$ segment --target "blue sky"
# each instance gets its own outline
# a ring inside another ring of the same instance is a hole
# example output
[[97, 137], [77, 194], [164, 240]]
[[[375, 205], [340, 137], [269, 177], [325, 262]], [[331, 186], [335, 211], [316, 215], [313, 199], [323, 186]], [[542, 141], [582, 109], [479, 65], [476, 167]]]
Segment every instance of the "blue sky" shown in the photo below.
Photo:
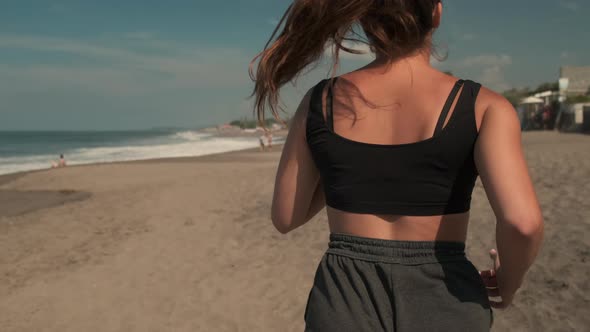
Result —
[[[247, 99], [253, 87], [247, 73], [248, 62], [264, 45], [278, 19], [291, 2], [284, 0], [215, 1], [148, 0], [102, 1], [69, 0], [0, 0], [0, 130], [50, 129], [55, 130], [132, 129], [169, 126], [198, 127], [251, 116], [251, 100]], [[498, 91], [513, 87], [534, 86], [542, 82], [558, 80], [559, 65], [590, 65], [590, 4], [587, 0], [491, 1], [447, 0], [442, 24], [434, 39], [448, 54], [448, 60], [435, 65], [458, 76], [476, 80]], [[327, 73], [327, 66], [321, 66], [284, 89], [283, 98], [288, 111], [293, 111], [304, 92]], [[342, 71], [348, 71], [370, 61], [370, 56], [345, 56]]]

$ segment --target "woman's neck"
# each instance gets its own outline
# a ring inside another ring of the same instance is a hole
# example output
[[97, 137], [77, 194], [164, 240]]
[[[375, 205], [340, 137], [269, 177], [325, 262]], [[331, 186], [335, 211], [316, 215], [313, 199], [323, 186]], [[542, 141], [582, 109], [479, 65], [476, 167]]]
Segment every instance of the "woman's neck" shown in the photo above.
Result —
[[425, 48], [408, 55], [397, 57], [399, 58], [392, 58], [384, 54], [376, 54], [376, 58], [372, 64], [379, 66], [388, 66], [386, 65], [396, 66], [401, 63], [405, 63], [411, 65], [426, 65], [430, 66], [431, 50], [430, 48]]
[[376, 59], [362, 69], [371, 71], [377, 74], [393, 75], [399, 78], [407, 74], [412, 75], [412, 74], [423, 73], [433, 70], [433, 68], [430, 62], [430, 49], [426, 49], [410, 55], [393, 59], [386, 56], [377, 54]]

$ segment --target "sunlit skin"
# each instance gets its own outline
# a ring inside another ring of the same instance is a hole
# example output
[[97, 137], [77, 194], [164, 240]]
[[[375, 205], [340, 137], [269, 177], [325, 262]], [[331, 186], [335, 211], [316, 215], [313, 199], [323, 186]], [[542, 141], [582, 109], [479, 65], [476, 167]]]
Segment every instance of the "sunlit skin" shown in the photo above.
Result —
[[[483, 86], [475, 104], [476, 125], [479, 133], [474, 152], [476, 165], [490, 204], [497, 218], [497, 236], [498, 250], [490, 252], [496, 268], [482, 273], [491, 296], [502, 295], [502, 301], [491, 301], [492, 307], [501, 308], [508, 306], [538, 251], [543, 233], [542, 218], [538, 202], [522, 150], [520, 124], [513, 106], [503, 97]], [[400, 144], [421, 141], [432, 137], [437, 120], [444, 103], [457, 78], [441, 72], [430, 64], [431, 49], [428, 42], [418, 53], [399, 59], [388, 59], [378, 54], [373, 62], [364, 67], [341, 76], [334, 88], [334, 131], [339, 135], [355, 141], [377, 144]], [[449, 215], [417, 216], [358, 214], [338, 210], [326, 205], [318, 171], [313, 161], [305, 139], [305, 120], [308, 112], [310, 92], [301, 102], [294, 116], [283, 150], [277, 173], [272, 208], [273, 225], [282, 233], [286, 233], [306, 223], [321, 210], [326, 207], [331, 232], [383, 239], [413, 241], [452, 241], [465, 242], [468, 228], [469, 212]], [[439, 4], [434, 12], [435, 27], [439, 27], [443, 7]], [[444, 124], [452, 117], [454, 104]], [[498, 256], [502, 257], [502, 266], [506, 266], [504, 274]]]

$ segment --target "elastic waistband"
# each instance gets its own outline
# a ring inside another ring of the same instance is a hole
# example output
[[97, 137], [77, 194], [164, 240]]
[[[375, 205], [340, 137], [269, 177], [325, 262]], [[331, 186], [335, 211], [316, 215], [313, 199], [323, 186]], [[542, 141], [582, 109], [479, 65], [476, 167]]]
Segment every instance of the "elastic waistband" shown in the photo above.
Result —
[[389, 240], [355, 236], [347, 234], [337, 233], [330, 233], [330, 239], [326, 253], [350, 257], [364, 260], [389, 263], [395, 263], [409, 265], [465, 260], [465, 244], [461, 242], [439, 241], [407, 241]]

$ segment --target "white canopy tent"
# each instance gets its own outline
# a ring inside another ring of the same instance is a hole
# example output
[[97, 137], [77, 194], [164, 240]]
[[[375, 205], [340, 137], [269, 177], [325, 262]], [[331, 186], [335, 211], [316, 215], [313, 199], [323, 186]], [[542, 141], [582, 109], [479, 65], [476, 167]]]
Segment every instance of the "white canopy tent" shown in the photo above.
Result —
[[543, 99], [532, 96], [525, 98], [521, 100], [520, 104], [543, 104], [544, 102], [544, 100]]

